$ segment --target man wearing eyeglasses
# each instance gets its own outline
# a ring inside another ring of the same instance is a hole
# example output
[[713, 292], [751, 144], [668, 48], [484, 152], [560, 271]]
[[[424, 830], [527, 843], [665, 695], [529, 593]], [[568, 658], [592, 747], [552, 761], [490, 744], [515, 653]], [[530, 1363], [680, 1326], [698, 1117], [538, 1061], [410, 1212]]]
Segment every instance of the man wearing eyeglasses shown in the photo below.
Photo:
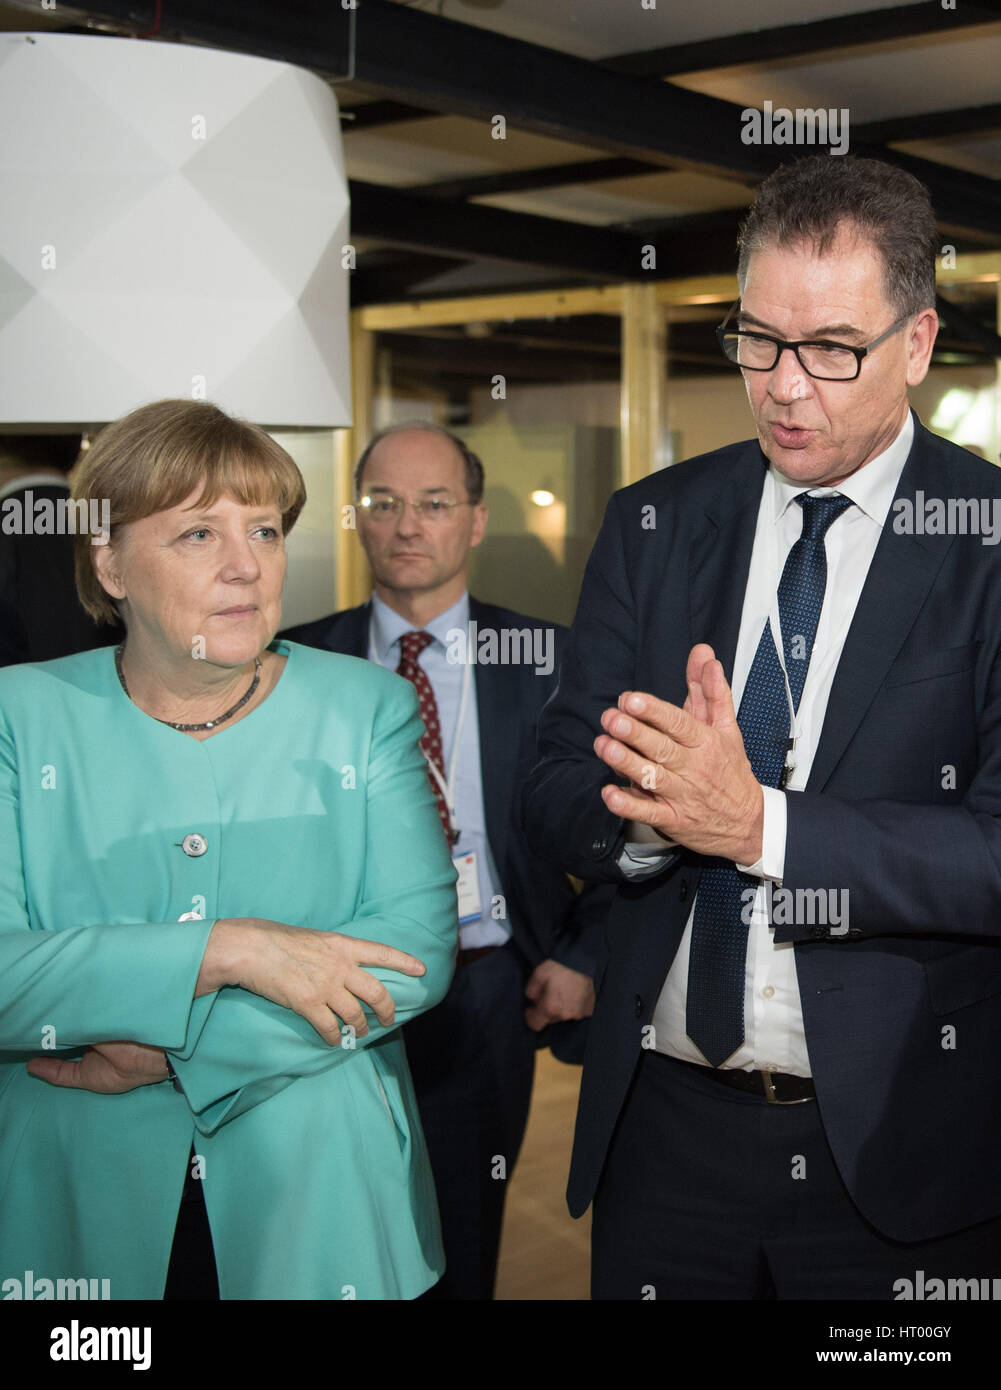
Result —
[[718, 330], [722, 350], [742, 372], [758, 437], [662, 471], [613, 496], [589, 565], [558, 688], [540, 723], [540, 761], [525, 791], [526, 821], [533, 842], [575, 874], [619, 884], [608, 923], [609, 955], [589, 1033], [568, 1199], [576, 1215], [594, 1199], [592, 1296], [627, 1299], [896, 1298], [922, 1278], [993, 1277], [1001, 1266], [1001, 562], [980, 536], [909, 534], [895, 525], [894, 499], [1001, 498], [999, 470], [926, 431], [908, 407], [907, 391], [925, 378], [935, 336], [935, 223], [925, 188], [907, 173], [872, 160], [816, 157], [785, 165], [764, 183], [740, 233], [739, 300]]
[[[469, 554], [484, 538], [487, 521], [482, 463], [458, 437], [434, 425], [394, 426], [374, 436], [355, 470], [358, 530], [375, 581], [370, 602], [283, 633], [292, 640], [377, 661], [415, 683], [427, 732], [422, 747], [458, 873], [460, 948], [456, 974], [446, 999], [426, 1016], [405, 1026], [404, 1035], [438, 1194], [447, 1267], [444, 1277], [426, 1297], [437, 1299], [489, 1299], [493, 1296], [505, 1192], [524, 1135], [540, 1033], [560, 1059], [580, 1062], [582, 1020], [592, 1012], [595, 959], [611, 892], [594, 886], [577, 896], [564, 871], [529, 848], [518, 815], [521, 784], [534, 763], [537, 716], [556, 683], [556, 669], [525, 659], [562, 641], [564, 629], [476, 600], [466, 591]], [[481, 643], [455, 640], [471, 629], [479, 635], [540, 629], [551, 632], [546, 643], [508, 641], [504, 664], [484, 662]]]

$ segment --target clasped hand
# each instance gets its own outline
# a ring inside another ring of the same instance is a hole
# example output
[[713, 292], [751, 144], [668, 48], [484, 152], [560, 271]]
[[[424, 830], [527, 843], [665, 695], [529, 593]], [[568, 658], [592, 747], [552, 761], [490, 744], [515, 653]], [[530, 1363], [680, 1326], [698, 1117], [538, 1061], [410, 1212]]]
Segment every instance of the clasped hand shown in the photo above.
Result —
[[621, 818], [648, 824], [664, 837], [698, 853], [753, 865], [762, 853], [763, 795], [746, 755], [729, 685], [711, 647], [701, 643], [692, 648], [686, 670], [688, 694], [683, 708], [642, 692], [623, 692], [616, 708], [605, 710], [600, 721], [605, 732], [594, 741], [595, 752], [611, 769], [631, 780], [629, 789], [612, 784], [602, 787], [602, 796], [608, 809]]

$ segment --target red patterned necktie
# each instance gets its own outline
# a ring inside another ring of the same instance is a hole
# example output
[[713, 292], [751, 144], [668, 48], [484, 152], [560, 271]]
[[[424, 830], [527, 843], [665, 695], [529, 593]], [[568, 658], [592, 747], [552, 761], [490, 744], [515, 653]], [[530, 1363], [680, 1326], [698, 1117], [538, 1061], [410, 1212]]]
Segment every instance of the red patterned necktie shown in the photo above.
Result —
[[[414, 631], [406, 632], [400, 639], [401, 658], [396, 672], [415, 686], [419, 699], [420, 713], [427, 731], [420, 741], [421, 750], [438, 769], [444, 781], [445, 773], [441, 733], [436, 700], [429, 678], [417, 658], [434, 639], [427, 631]], [[428, 775], [445, 835], [450, 846], [454, 843], [446, 799], [429, 766]]]

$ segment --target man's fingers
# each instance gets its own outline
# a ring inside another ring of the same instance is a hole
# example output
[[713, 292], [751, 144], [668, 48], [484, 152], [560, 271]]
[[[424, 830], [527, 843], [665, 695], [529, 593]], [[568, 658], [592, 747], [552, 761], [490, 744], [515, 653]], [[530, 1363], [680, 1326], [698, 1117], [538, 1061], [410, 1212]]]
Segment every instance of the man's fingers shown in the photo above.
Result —
[[[648, 727], [654, 734], [658, 733], [683, 746], [694, 746], [700, 742], [704, 733], [698, 721], [681, 707], [646, 693], [626, 691], [619, 696], [617, 713], [633, 723]], [[602, 722], [607, 732], [615, 732], [607, 727], [603, 715]]]
[[708, 721], [713, 727], [726, 728], [737, 722], [731, 689], [725, 678], [721, 663], [715, 660], [705, 663], [702, 678], [702, 685], [708, 708]]
[[688, 688], [688, 694], [683, 708], [699, 723], [706, 724], [710, 723], [708, 706], [702, 686], [700, 681], [689, 681]]
[[613, 770], [627, 778], [643, 791], [654, 792], [660, 788], [666, 776], [663, 766], [652, 759], [643, 757], [621, 743], [602, 735], [594, 742], [594, 752]]
[[685, 755], [682, 747], [671, 742], [666, 736], [637, 725], [631, 721], [632, 732], [627, 736], [627, 743], [601, 734], [594, 742], [595, 753], [616, 772], [629, 780], [637, 791], [663, 796], [673, 776], [681, 775]]
[[677, 820], [672, 810], [664, 802], [644, 797], [621, 787], [606, 785], [600, 790], [607, 808], [620, 818], [650, 825], [668, 838], [672, 838], [678, 828]]
[[[601, 717], [602, 726], [610, 741], [639, 756], [642, 762], [670, 767], [677, 763], [684, 755], [685, 744], [667, 734], [636, 719], [630, 718], [616, 710], [606, 710]], [[625, 758], [614, 754], [610, 759], [603, 753], [598, 755], [639, 785], [647, 785], [649, 777], [644, 780], [639, 776], [634, 776]]]
[[715, 654], [713, 648], [707, 643], [698, 643], [691, 649], [686, 665], [686, 679], [687, 683], [701, 682], [704, 668], [707, 662], [715, 661]]
[[700, 723], [710, 723], [709, 710], [702, 682], [704, 669], [707, 662], [715, 660], [713, 649], [707, 644], [702, 643], [692, 647], [686, 667], [686, 681], [688, 689], [688, 696], [685, 703], [686, 710]]

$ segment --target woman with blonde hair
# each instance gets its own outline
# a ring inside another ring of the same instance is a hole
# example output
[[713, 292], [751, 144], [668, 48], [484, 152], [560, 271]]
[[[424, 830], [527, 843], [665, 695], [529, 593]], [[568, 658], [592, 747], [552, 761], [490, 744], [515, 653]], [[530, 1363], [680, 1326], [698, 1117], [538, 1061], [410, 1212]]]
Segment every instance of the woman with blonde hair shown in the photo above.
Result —
[[123, 646], [0, 671], [0, 1279], [109, 1278], [111, 1297], [412, 1298], [437, 1281], [443, 1265], [433, 1187], [398, 1026], [442, 998], [452, 973], [457, 936], [454, 873], [426, 777], [415, 691], [405, 680], [365, 662], [277, 641], [287, 535], [306, 498], [291, 458], [264, 432], [204, 402], [158, 401], [105, 428], [81, 464], [74, 494], [110, 503], [110, 534], [77, 537], [77, 587], [90, 614], [125, 621]]

